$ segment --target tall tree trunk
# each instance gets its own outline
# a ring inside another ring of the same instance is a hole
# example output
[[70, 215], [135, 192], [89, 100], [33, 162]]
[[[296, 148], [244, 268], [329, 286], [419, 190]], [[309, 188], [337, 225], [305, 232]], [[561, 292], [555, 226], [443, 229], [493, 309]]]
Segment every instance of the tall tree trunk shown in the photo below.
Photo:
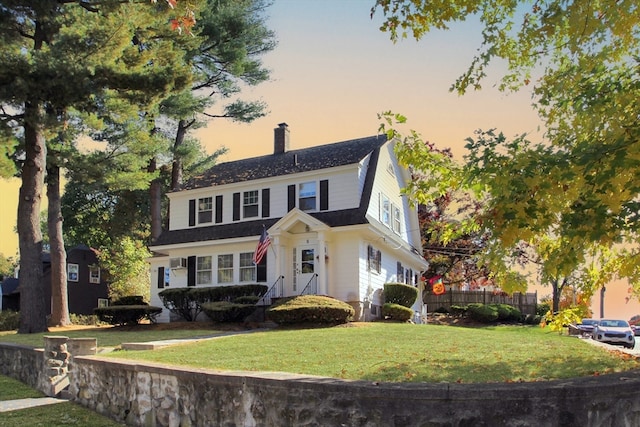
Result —
[[65, 326], [70, 324], [68, 302], [66, 260], [66, 254], [62, 232], [63, 228], [63, 220], [61, 210], [60, 179], [60, 167], [56, 164], [47, 166], [48, 227], [50, 248], [51, 264], [51, 292], [52, 300], [50, 326]]
[[[179, 154], [179, 149], [182, 145], [186, 134], [189, 127], [195, 123], [195, 119], [189, 122], [183, 119], [179, 120], [173, 148], [173, 159], [171, 173], [171, 178], [170, 191], [178, 191], [181, 189], [183, 182], [183, 162], [181, 157]], [[165, 228], [169, 229], [170, 206], [168, 203], [164, 224]]]
[[179, 149], [182, 145], [188, 128], [193, 122], [189, 124], [184, 120], [180, 120], [179, 122], [173, 149], [173, 160], [171, 178], [171, 184], [170, 191], [179, 191], [183, 182], [183, 164], [182, 159], [178, 153]]
[[27, 102], [25, 106], [24, 133], [25, 147], [25, 159], [21, 173], [22, 184], [19, 193], [17, 226], [19, 238], [20, 266], [19, 278], [20, 300], [20, 320], [19, 333], [34, 333], [47, 331], [46, 311], [43, 283], [42, 236], [40, 228], [40, 217], [41, 203], [46, 165], [46, 144], [42, 124], [42, 108], [40, 102]]
[[[159, 237], [162, 232], [162, 184], [158, 178], [151, 181], [150, 186], [150, 203], [151, 225], [151, 241], [154, 242]], [[154, 157], [150, 162], [148, 168], [148, 172], [152, 173], [157, 170], [157, 165], [156, 160]]]

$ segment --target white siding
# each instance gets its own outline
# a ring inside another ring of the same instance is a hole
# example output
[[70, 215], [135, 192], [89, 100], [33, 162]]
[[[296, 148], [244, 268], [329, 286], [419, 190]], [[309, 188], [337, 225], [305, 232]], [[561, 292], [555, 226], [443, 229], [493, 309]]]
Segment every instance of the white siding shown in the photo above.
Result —
[[[216, 225], [215, 220], [215, 204], [216, 196], [223, 195], [223, 225], [239, 221], [233, 221], [233, 193], [241, 193], [241, 208], [240, 221], [252, 221], [262, 218], [262, 190], [268, 188], [270, 192], [270, 210], [268, 218], [281, 218], [288, 212], [288, 185], [296, 185], [296, 205], [297, 203], [297, 188], [298, 184], [312, 181], [316, 183], [317, 211], [319, 210], [320, 181], [328, 179], [329, 193], [329, 210], [339, 210], [359, 207], [362, 190], [362, 186], [358, 165], [351, 165], [347, 167], [328, 169], [310, 173], [296, 174], [271, 178], [267, 180], [259, 180], [202, 189], [190, 190], [170, 194], [170, 229], [175, 230], [189, 228], [188, 222], [189, 212], [189, 200], [209, 197], [213, 197], [213, 221], [202, 224], [196, 224], [196, 227]], [[244, 192], [257, 190], [259, 195], [259, 213], [257, 217], [243, 218], [242, 209], [242, 196]]]

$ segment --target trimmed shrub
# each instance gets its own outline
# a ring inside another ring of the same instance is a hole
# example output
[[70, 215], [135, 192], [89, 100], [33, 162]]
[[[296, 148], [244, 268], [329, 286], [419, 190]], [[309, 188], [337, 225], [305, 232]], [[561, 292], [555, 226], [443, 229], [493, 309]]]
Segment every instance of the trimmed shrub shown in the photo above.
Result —
[[139, 295], [134, 295], [132, 296], [124, 296], [114, 301], [112, 301], [110, 305], [114, 306], [131, 305], [149, 305], [144, 301], [144, 297]]
[[273, 304], [267, 311], [267, 318], [272, 321], [279, 324], [313, 323], [334, 324], [339, 324], [346, 323], [352, 319], [355, 313], [354, 308], [348, 304], [339, 300], [327, 296], [307, 295], [302, 295], [293, 297], [280, 299]]
[[385, 303], [399, 304], [405, 307], [411, 307], [415, 302], [418, 296], [418, 288], [401, 283], [386, 283], [384, 286], [384, 299]]
[[402, 305], [393, 303], [385, 303], [382, 308], [382, 313], [383, 317], [391, 320], [395, 320], [399, 321], [406, 322], [410, 320], [414, 313], [412, 309]]
[[195, 321], [198, 316], [202, 311], [200, 304], [197, 303], [195, 299], [195, 294], [191, 290], [195, 288], [172, 288], [160, 291], [159, 296], [162, 301], [164, 306], [171, 312], [181, 317], [186, 321]]
[[483, 323], [491, 323], [496, 321], [499, 317], [498, 311], [496, 305], [470, 304], [468, 307], [467, 312], [470, 318], [476, 321]]
[[268, 290], [268, 286], [259, 284], [243, 285], [175, 288], [162, 290], [159, 294], [164, 306], [170, 311], [188, 321], [195, 321], [200, 313], [203, 311], [202, 305], [209, 302], [224, 301], [232, 302], [244, 297], [257, 297], [256, 303]]
[[215, 302], [210, 302], [202, 304], [203, 312], [214, 322], [241, 322], [256, 310], [256, 306], [253, 304], [246, 304], [224, 301], [217, 301]]
[[246, 295], [248, 296], [243, 296], [235, 298], [232, 302], [239, 304], [247, 304], [254, 305], [258, 303], [261, 298], [260, 296], [256, 296]]
[[460, 317], [464, 316], [465, 315], [467, 310], [467, 306], [452, 305], [450, 308], [450, 312], [453, 316]]
[[498, 321], [514, 322], [518, 322], [521, 320], [522, 316], [521, 312], [516, 308], [510, 305], [506, 304], [495, 304], [498, 314]]
[[433, 311], [434, 313], [445, 314], [449, 314], [449, 310], [446, 307], [442, 306], [440, 307], [439, 307]]
[[530, 325], [538, 325], [540, 324], [542, 320], [542, 316], [536, 314], [536, 315], [529, 314], [524, 317], [524, 323]]
[[4, 310], [0, 312], [0, 331], [6, 331], [17, 330], [19, 327], [20, 317], [19, 312], [14, 311], [10, 310]]
[[93, 313], [102, 321], [114, 325], [122, 326], [123, 325], [135, 325], [146, 319], [154, 323], [157, 316], [162, 312], [162, 308], [146, 305], [131, 305], [129, 306], [119, 305], [114, 306], [95, 308]]

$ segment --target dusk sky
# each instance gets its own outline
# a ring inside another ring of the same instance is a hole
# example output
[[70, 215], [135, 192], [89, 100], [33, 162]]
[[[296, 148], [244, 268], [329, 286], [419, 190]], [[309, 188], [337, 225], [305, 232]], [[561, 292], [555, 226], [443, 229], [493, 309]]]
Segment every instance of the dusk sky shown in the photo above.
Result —
[[[473, 135], [474, 130], [496, 128], [509, 137], [523, 133], [531, 134], [532, 139], [540, 138], [540, 122], [531, 105], [531, 94], [527, 91], [514, 94], [499, 93], [494, 87], [500, 77], [500, 63], [490, 69], [482, 90], [462, 96], [449, 92], [449, 88], [458, 76], [463, 73], [480, 45], [480, 27], [471, 21], [455, 26], [449, 31], [429, 34], [419, 42], [409, 39], [392, 44], [388, 34], [378, 31], [382, 18], [379, 12], [371, 20], [370, 9], [375, 0], [276, 0], [267, 12], [267, 25], [276, 32], [278, 45], [274, 51], [263, 57], [263, 62], [271, 71], [271, 81], [242, 91], [241, 99], [260, 99], [267, 103], [270, 114], [250, 124], [237, 124], [220, 120], [210, 122], [208, 127], [197, 132], [209, 153], [224, 145], [230, 150], [222, 161], [268, 154], [273, 151], [273, 128], [285, 121], [290, 127], [292, 149], [375, 135], [379, 127], [378, 113], [389, 110], [408, 116], [407, 129], [413, 129], [440, 148], [451, 148], [457, 157], [464, 155], [464, 140]], [[14, 233], [18, 182], [0, 181], [0, 253], [13, 257], [17, 252], [17, 237]], [[606, 296], [605, 315], [626, 319], [640, 312], [640, 303], [625, 303], [626, 283], [609, 286]], [[599, 297], [594, 299], [595, 316], [599, 316]], [[540, 288], [539, 295], [550, 294], [550, 288]]]

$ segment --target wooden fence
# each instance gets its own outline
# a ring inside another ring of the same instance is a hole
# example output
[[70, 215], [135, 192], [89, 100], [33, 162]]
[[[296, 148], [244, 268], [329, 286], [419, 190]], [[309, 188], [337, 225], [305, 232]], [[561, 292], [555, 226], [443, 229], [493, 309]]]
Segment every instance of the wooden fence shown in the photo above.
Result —
[[510, 305], [519, 309], [522, 314], [531, 314], [535, 315], [537, 303], [537, 293], [517, 293], [509, 294], [498, 292], [484, 290], [476, 291], [467, 291], [447, 290], [443, 295], [435, 295], [430, 290], [426, 290], [423, 294], [423, 301], [427, 306], [428, 312], [432, 312], [440, 308], [444, 308], [448, 309], [452, 306], [464, 306], [472, 303], [493, 304], [501, 303]]

